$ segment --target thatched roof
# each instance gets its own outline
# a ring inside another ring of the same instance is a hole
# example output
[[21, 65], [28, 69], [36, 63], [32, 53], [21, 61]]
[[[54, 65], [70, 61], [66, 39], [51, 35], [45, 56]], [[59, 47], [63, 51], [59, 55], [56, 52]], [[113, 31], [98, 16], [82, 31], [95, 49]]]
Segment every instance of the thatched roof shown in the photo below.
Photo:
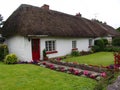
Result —
[[3, 36], [5, 37], [9, 37], [15, 35], [20, 35], [24, 36], [33, 35], [45, 35], [59, 37], [94, 37], [105, 36], [110, 34], [114, 36], [118, 35], [118, 33], [111, 27], [107, 25], [103, 24], [93, 21], [89, 20], [79, 16], [74, 16], [59, 12], [51, 10], [48, 10], [41, 8], [29, 5], [22, 4], [16, 11], [14, 11], [12, 15], [8, 18], [4, 24], [2, 31]]

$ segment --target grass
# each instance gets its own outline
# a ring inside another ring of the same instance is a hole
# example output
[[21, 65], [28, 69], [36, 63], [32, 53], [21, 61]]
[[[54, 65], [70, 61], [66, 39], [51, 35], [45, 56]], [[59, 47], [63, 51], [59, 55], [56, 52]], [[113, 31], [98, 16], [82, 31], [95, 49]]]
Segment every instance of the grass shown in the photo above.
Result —
[[99, 52], [97, 53], [96, 53], [84, 56], [75, 57], [71, 57], [64, 60], [64, 61], [73, 62], [78, 62], [83, 64], [87, 64], [98, 65], [106, 66], [112, 64], [114, 64], [114, 57], [112, 52]]
[[8, 65], [4, 64], [0, 62], [0, 90], [93, 90], [93, 89], [97, 83], [96, 81], [88, 78], [75, 76], [73, 75], [68, 74], [55, 71], [53, 71], [49, 69], [34, 65], [28, 64], [24, 64]]

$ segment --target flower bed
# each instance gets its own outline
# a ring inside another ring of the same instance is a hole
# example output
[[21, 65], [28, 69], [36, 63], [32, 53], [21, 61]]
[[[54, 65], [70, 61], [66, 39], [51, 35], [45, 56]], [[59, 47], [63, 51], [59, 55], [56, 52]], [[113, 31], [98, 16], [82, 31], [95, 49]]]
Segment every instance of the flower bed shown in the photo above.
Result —
[[85, 76], [96, 80], [100, 80], [102, 76], [103, 77], [106, 77], [106, 73], [105, 72], [99, 73], [92, 72], [87, 70], [81, 70], [71, 67], [67, 67], [53, 64], [46, 62], [40, 62], [39, 64], [40, 66], [48, 68], [54, 70], [67, 73], [70, 74], [76, 75], [79, 76]]
[[62, 61], [58, 60], [60, 61], [56, 60], [49, 60], [50, 62], [55, 64], [67, 66], [76, 68], [84, 70], [94, 71], [99, 73], [104, 72], [108, 69], [105, 67], [104, 68], [99, 66], [94, 66], [96, 65], [92, 66], [94, 65], [81, 64], [80, 64], [76, 62], [65, 62], [61, 60]]

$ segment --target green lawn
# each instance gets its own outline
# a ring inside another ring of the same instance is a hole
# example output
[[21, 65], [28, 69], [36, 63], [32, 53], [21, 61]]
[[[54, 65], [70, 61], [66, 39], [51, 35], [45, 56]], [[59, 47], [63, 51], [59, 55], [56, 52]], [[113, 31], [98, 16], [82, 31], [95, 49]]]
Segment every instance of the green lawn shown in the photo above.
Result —
[[74, 62], [78, 62], [84, 64], [88, 64], [97, 65], [101, 65], [106, 66], [112, 64], [114, 64], [114, 59], [113, 52], [100, 52], [96, 53], [84, 56], [75, 57], [71, 57], [64, 60], [65, 61]]
[[94, 80], [88, 78], [75, 76], [73, 75], [68, 74], [55, 71], [49, 69], [34, 65], [28, 64], [24, 64], [8, 65], [4, 64], [0, 62], [0, 90], [93, 90], [93, 89], [97, 82]]

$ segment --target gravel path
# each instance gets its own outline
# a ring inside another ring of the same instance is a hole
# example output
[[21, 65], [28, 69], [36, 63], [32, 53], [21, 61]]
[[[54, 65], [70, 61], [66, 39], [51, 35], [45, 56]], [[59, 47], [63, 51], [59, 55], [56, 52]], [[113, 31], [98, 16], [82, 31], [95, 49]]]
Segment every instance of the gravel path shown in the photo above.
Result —
[[107, 90], [120, 90], [120, 77], [119, 75], [117, 79], [113, 84], [109, 85], [108, 84]]

